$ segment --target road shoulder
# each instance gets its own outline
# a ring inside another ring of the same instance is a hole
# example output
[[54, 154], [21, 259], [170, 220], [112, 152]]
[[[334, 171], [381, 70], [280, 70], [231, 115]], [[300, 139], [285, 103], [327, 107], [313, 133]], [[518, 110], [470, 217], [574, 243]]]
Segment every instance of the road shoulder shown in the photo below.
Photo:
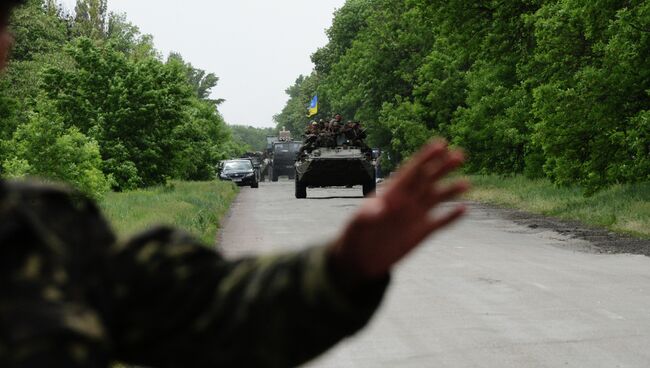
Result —
[[526, 227], [532, 232], [537, 232], [552, 231], [571, 238], [584, 240], [590, 243], [590, 247], [582, 247], [580, 250], [606, 254], [632, 254], [650, 256], [650, 240], [638, 238], [613, 232], [606, 229], [586, 225], [578, 221], [564, 220], [542, 215], [530, 213], [525, 211], [503, 207], [495, 205], [471, 201], [471, 205], [476, 208], [486, 211], [489, 215], [509, 220]]

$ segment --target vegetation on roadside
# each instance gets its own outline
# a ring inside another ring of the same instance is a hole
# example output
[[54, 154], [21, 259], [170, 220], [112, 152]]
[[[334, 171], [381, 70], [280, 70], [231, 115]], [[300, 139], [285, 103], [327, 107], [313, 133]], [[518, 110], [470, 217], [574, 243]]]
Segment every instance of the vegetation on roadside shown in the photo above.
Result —
[[573, 186], [556, 186], [547, 179], [528, 179], [523, 176], [475, 175], [469, 177], [473, 184], [473, 190], [467, 195], [469, 199], [511, 208], [514, 208], [567, 220], [577, 220], [585, 224], [595, 226], [607, 228], [616, 232], [650, 238], [650, 182], [631, 184], [619, 184], [600, 191], [592, 196], [585, 196], [583, 189]]
[[56, 0], [27, 0], [26, 5], [16, 10], [12, 23], [16, 44], [8, 73], [0, 80], [0, 176], [18, 178], [26, 176], [37, 176], [69, 183], [97, 199], [110, 190], [124, 191], [164, 184], [169, 180], [209, 180], [215, 176], [215, 167], [220, 160], [241, 153], [217, 108], [222, 100], [210, 98], [211, 89], [217, 85], [218, 77], [193, 66], [175, 52], [164, 58], [155, 48], [151, 36], [141, 34], [138, 28], [126, 20], [126, 15], [107, 12], [107, 0], [78, 0], [73, 14], [66, 13]]
[[579, 185], [591, 193], [618, 183], [650, 181], [650, 1], [522, 0], [502, 1], [430, 0], [349, 0], [335, 14], [332, 26], [327, 32], [330, 42], [311, 56], [315, 66], [312, 74], [297, 79], [295, 85], [286, 90], [290, 98], [283, 111], [275, 117], [278, 126], [286, 125], [296, 133], [302, 131], [309, 120], [305, 113], [314, 93], [319, 95], [320, 119], [339, 111], [347, 119], [359, 120], [369, 129], [369, 143], [384, 149], [385, 170], [395, 166], [433, 136], [443, 136], [469, 151], [468, 172], [484, 174], [524, 174], [531, 178], [545, 178], [564, 186]]
[[227, 212], [238, 191], [232, 183], [219, 181], [194, 182], [171, 181], [166, 185], [118, 193], [108, 193], [99, 204], [118, 234], [123, 238], [156, 225], [170, 225], [188, 231], [206, 244], [212, 245], [215, 241], [217, 231], [220, 226], [220, 221]]

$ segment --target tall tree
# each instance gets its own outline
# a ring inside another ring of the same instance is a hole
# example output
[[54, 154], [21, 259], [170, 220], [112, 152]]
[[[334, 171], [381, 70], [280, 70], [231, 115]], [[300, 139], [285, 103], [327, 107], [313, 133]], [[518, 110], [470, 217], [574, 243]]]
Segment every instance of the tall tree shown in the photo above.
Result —
[[107, 29], [108, 15], [107, 0], [77, 0], [75, 8], [75, 15], [73, 29], [74, 35], [88, 37], [92, 39], [101, 39], [105, 38]]
[[214, 73], [208, 73], [204, 70], [196, 68], [190, 63], [186, 63], [180, 54], [172, 52], [168, 57], [168, 63], [175, 62], [182, 64], [186, 70], [186, 76], [188, 81], [193, 88], [196, 94], [196, 97], [200, 99], [213, 102], [216, 106], [221, 104], [226, 101], [222, 99], [211, 99], [209, 98], [212, 92], [212, 89], [217, 86], [219, 79]]

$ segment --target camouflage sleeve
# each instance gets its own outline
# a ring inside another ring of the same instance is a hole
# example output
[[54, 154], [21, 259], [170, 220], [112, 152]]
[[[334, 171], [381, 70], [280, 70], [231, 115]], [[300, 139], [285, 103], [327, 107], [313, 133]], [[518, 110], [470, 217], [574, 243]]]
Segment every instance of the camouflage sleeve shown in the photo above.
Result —
[[119, 359], [135, 364], [164, 367], [193, 366], [235, 366], [284, 367], [298, 365], [313, 358], [365, 325], [380, 302], [388, 282], [387, 278], [365, 286], [357, 292], [346, 292], [331, 281], [325, 248], [317, 247], [296, 253], [226, 262], [216, 253], [196, 243], [184, 234], [167, 229], [159, 229], [138, 237], [113, 252], [107, 274], [111, 275], [107, 290], [114, 307], [107, 315], [115, 350]]
[[93, 203], [65, 189], [36, 183], [5, 183], [0, 180], [0, 367], [103, 367], [110, 359], [110, 348], [100, 314], [87, 290], [94, 290], [99, 279], [97, 270], [105, 256], [107, 247], [114, 243], [114, 237]]

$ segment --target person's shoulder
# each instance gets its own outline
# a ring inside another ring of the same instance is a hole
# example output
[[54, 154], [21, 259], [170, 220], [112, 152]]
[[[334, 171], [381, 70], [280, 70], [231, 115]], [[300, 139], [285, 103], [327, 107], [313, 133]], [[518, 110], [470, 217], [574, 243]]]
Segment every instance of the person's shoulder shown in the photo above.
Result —
[[20, 180], [22, 181], [6, 180], [0, 179], [0, 195], [11, 193], [29, 194], [50, 195], [71, 195], [74, 191], [69, 187], [61, 184], [42, 182], [44, 181], [30, 180]]
[[[101, 248], [105, 249], [116, 241], [113, 233], [94, 201], [78, 191], [63, 185], [32, 181], [0, 181], [0, 221], [12, 225], [3, 228], [0, 234], [0, 238], [29, 240], [36, 247], [46, 246], [59, 248], [57, 252], [66, 253], [73, 250], [81, 256], [93, 253]], [[44, 242], [49, 244], [39, 244]]]
[[17, 208], [28, 208], [39, 211], [63, 209], [77, 211], [86, 211], [90, 210], [94, 212], [98, 211], [93, 201], [83, 194], [65, 185], [32, 180], [18, 181], [8, 181], [0, 180], [0, 209], [5, 211]]

